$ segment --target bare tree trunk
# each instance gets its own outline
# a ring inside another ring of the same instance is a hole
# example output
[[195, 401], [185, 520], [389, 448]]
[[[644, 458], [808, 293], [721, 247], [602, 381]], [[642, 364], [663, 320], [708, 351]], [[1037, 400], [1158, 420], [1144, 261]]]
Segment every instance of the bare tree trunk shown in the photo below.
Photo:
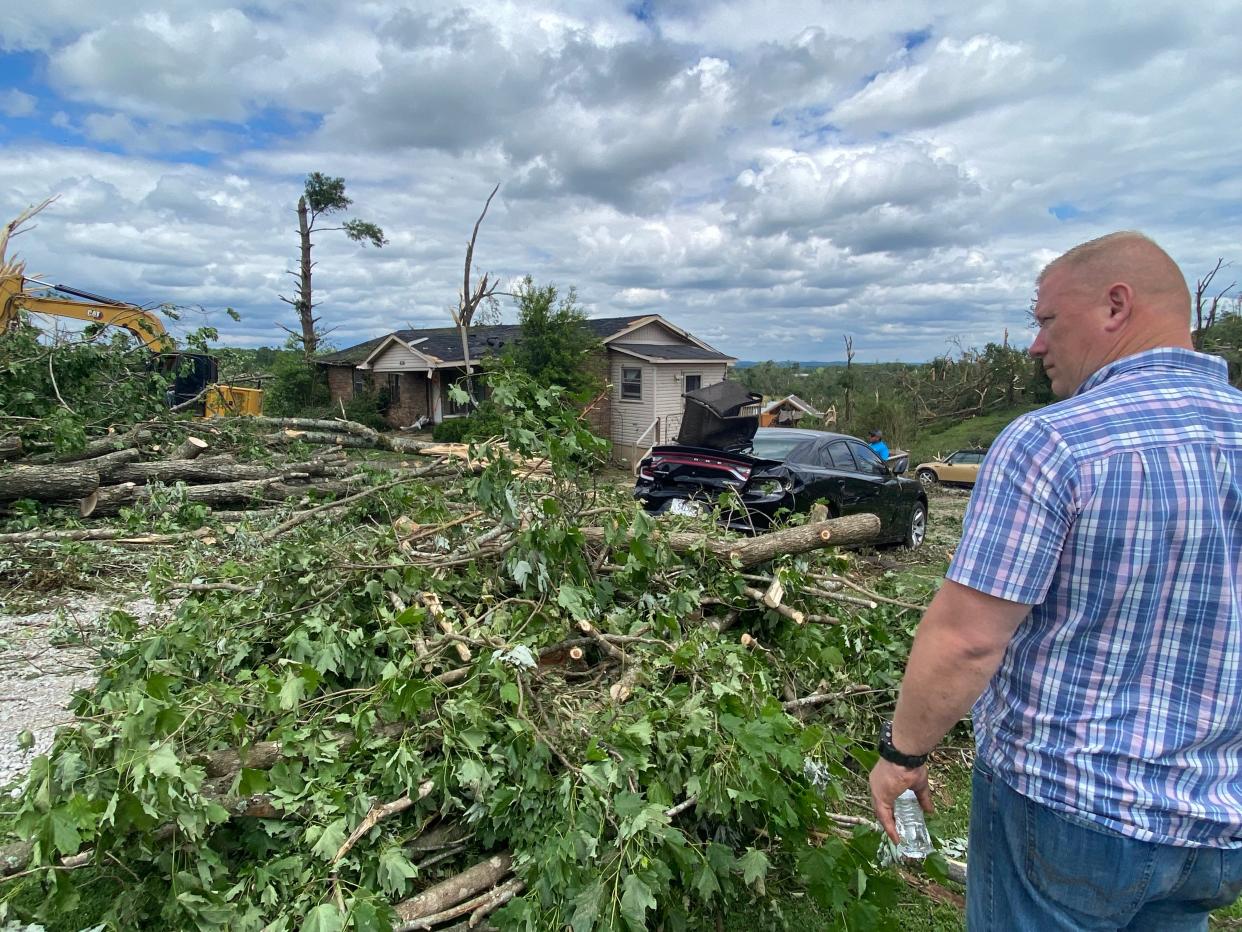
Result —
[[305, 195], [299, 198], [297, 211], [299, 223], [300, 247], [299, 291], [297, 307], [302, 331], [305, 358], [309, 361], [313, 356], [317, 347], [317, 338], [315, 332], [315, 319], [313, 315], [312, 268], [311, 253], [312, 247], [308, 215], [309, 211]]
[[852, 361], [854, 357], [854, 353], [852, 337], [845, 336], [846, 357], [846, 371], [844, 404], [845, 424], [852, 425], [853, 411], [853, 384]]

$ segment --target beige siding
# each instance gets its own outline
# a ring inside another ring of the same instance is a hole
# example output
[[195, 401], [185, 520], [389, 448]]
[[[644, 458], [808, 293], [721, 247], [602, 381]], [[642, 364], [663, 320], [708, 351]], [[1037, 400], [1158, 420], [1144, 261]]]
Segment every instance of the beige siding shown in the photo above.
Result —
[[618, 338], [617, 342], [627, 343], [666, 344], [684, 344], [688, 342], [656, 321], [644, 325], [633, 331]]
[[674, 439], [680, 427], [680, 422], [684, 407], [683, 394], [686, 376], [698, 374], [701, 378], [701, 388], [724, 380], [728, 367], [722, 363], [665, 363], [657, 366], [656, 380], [657, 388], [655, 416], [662, 418], [661, 442], [668, 442]]
[[[659, 441], [666, 444], [674, 439], [679, 428], [684, 405], [682, 394], [686, 375], [700, 374], [702, 386], [714, 384], [726, 378], [727, 366], [723, 363], [650, 363], [619, 353], [612, 353], [610, 363], [612, 422], [611, 437], [615, 459], [632, 463], [656, 442], [656, 432], [649, 429], [657, 417], [661, 418]], [[643, 373], [643, 398], [641, 402], [622, 401], [620, 395], [621, 367], [639, 367]]]
[[429, 368], [428, 361], [402, 344], [394, 342], [387, 347], [379, 357], [372, 362], [371, 369], [377, 372], [402, 372], [421, 371]]
[[[610, 374], [612, 410], [612, 419], [611, 439], [614, 446], [614, 457], [630, 461], [653, 443], [654, 432], [642, 437], [654, 420], [655, 402], [654, 366], [629, 356], [613, 352], [610, 364]], [[621, 400], [622, 367], [641, 368], [643, 375], [643, 396], [641, 401]], [[634, 450], [639, 443], [644, 448], [636, 454]]]

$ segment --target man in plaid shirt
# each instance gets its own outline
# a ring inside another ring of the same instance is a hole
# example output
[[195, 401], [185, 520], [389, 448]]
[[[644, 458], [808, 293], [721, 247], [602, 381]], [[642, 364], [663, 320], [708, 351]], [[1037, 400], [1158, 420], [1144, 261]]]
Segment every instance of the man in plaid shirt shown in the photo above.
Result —
[[931, 809], [924, 757], [973, 704], [977, 747], [969, 840], [968, 925], [971, 930], [1206, 930], [1208, 911], [1232, 902], [1242, 889], [1242, 395], [1229, 386], [1225, 362], [1191, 349], [1189, 289], [1177, 266], [1158, 245], [1136, 233], [1116, 233], [1077, 247], [1049, 265], [1040, 276], [1035, 314], [1040, 329], [1030, 353], [1041, 360], [1060, 402], [1020, 417], [1001, 434], [986, 458], [945, 583], [925, 613], [914, 642], [893, 721], [884, 728], [871, 784], [875, 814], [894, 838], [893, 799], [908, 787]]

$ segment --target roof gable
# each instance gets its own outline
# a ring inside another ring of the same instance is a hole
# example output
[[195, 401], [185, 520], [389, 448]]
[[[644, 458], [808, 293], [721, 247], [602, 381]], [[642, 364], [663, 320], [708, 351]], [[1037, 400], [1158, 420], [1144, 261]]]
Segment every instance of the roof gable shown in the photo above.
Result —
[[[432, 366], [459, 365], [463, 362], [460, 332], [455, 326], [399, 330], [316, 359], [316, 363], [323, 365], [354, 366], [370, 361], [375, 352], [395, 338], [415, 349], [421, 355], [433, 361]], [[621, 317], [588, 318], [582, 323], [590, 333], [606, 345], [649, 323], [658, 323], [680, 338], [723, 359], [731, 359], [657, 315], [645, 314]], [[521, 327], [518, 323], [471, 327], [467, 336], [471, 360], [497, 353], [520, 338]]]

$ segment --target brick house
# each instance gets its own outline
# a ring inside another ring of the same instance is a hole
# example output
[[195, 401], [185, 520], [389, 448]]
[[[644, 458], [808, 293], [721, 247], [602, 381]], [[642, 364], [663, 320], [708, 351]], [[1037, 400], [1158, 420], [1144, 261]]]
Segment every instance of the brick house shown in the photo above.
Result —
[[[735, 360], [657, 315], [587, 319], [584, 324], [600, 342], [600, 348], [588, 362], [609, 386], [609, 392], [589, 415], [594, 431], [612, 441], [616, 460], [631, 463], [653, 444], [674, 439], [683, 410], [682, 392], [723, 381]], [[449, 396], [448, 388], [465, 374], [459, 331], [453, 327], [397, 331], [315, 360], [326, 372], [332, 403], [372, 390], [386, 390], [389, 400], [386, 418], [394, 428], [433, 424], [467, 413]], [[471, 362], [502, 349], [520, 338], [520, 325], [473, 326], [468, 337]]]

